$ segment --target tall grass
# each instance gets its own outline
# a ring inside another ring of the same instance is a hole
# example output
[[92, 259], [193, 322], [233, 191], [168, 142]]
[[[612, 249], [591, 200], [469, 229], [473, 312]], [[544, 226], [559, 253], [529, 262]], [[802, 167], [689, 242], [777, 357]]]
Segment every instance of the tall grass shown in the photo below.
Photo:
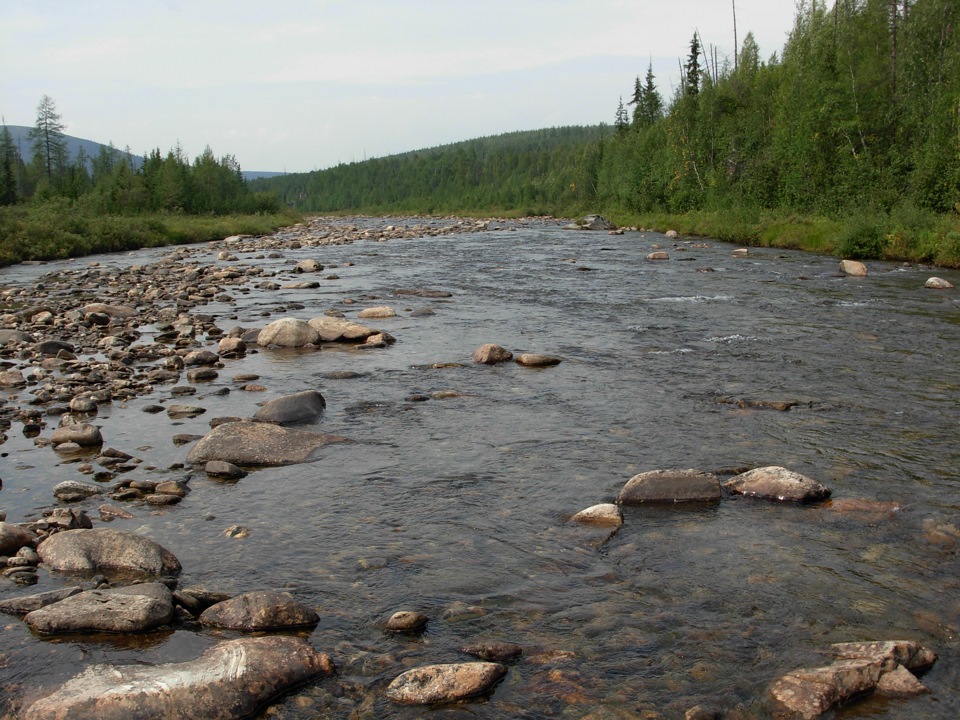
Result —
[[268, 234], [283, 226], [298, 222], [299, 216], [289, 213], [254, 215], [198, 216], [178, 214], [162, 214], [103, 215], [80, 203], [59, 197], [46, 203], [0, 207], [0, 266], [31, 260], [49, 260], [175, 244], [186, 244], [220, 239], [235, 234]]

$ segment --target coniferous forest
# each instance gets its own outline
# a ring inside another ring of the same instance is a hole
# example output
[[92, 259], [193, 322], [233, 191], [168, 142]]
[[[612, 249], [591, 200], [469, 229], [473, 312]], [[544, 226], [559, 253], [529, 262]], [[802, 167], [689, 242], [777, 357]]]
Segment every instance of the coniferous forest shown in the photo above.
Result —
[[[611, 98], [611, 124], [515, 132], [302, 173], [245, 182], [233, 157], [216, 158], [209, 149], [191, 163], [180, 149], [150, 152], [137, 166], [117, 150], [67, 162], [58, 140], [63, 127], [49, 97], [40, 102], [30, 162], [18, 157], [5, 131], [0, 143], [0, 262], [130, 247], [145, 242], [197, 240], [224, 228], [209, 221], [236, 213], [278, 221], [305, 212], [552, 215], [567, 216], [600, 211], [620, 223], [713, 236], [743, 243], [812, 249], [857, 258], [901, 259], [960, 266], [960, 2], [945, 0], [801, 0], [783, 49], [764, 59], [751, 33], [745, 33], [734, 57], [722, 58], [712, 44], [723, 39], [694, 34], [687, 47], [677, 49], [682, 79], [670, 97], [665, 97], [650, 66], [619, 99]], [[208, 223], [202, 232], [169, 230], [175, 220], [181, 228]], [[134, 228], [136, 239], [123, 239], [124, 226]]]
[[799, 4], [792, 29], [782, 51], [764, 60], [751, 33], [745, 34], [735, 58], [721, 59], [698, 32], [681, 52], [682, 80], [671, 98], [663, 98], [651, 69], [638, 76], [613, 113], [613, 127], [567, 128], [510, 134], [301, 174], [256, 181], [255, 187], [276, 190], [284, 201], [306, 211], [518, 212], [567, 215], [600, 210], [623, 223], [658, 225], [744, 242], [834, 251], [849, 257], [890, 257], [960, 265], [960, 2], [948, 0], [808, 0]]

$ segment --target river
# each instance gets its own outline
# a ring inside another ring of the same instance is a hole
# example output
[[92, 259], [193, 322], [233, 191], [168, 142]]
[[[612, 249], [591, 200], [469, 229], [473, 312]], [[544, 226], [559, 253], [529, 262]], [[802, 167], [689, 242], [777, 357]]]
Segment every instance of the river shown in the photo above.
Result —
[[[423, 711], [390, 704], [385, 686], [409, 666], [469, 659], [457, 650], [466, 643], [491, 640], [519, 643], [525, 654], [488, 699], [430, 711], [434, 718], [676, 718], [697, 704], [717, 705], [737, 717], [766, 717], [762, 698], [771, 681], [794, 668], [823, 663], [821, 652], [833, 642], [910, 638], [936, 649], [941, 659], [923, 679], [932, 693], [910, 701], [870, 699], [839, 717], [960, 718], [960, 561], [955, 543], [960, 543], [960, 293], [923, 288], [931, 274], [960, 285], [957, 272], [871, 261], [867, 278], [837, 276], [837, 258], [766, 248], [736, 258], [730, 244], [634, 232], [617, 235], [565, 230], [552, 221], [503, 222], [483, 233], [288, 249], [277, 259], [238, 259], [289, 276], [292, 261], [315, 257], [340, 277], [314, 289], [241, 292], [202, 307], [222, 327], [259, 327], [282, 315], [307, 319], [337, 308], [351, 318], [364, 306], [391, 305], [399, 317], [365, 322], [395, 335], [397, 344], [380, 350], [262, 351], [225, 362], [217, 380], [197, 386], [206, 415], [184, 421], [142, 412], [146, 405], [171, 399], [168, 385], [150, 395], [101, 407], [97, 420], [108, 443], [144, 460], [136, 473], [156, 479], [189, 477], [192, 492], [176, 507], [130, 509], [137, 517], [110, 525], [147, 534], [172, 551], [184, 565], [180, 583], [235, 593], [280, 588], [320, 611], [321, 621], [308, 640], [335, 660], [340, 674], [299, 689], [267, 711], [270, 718], [417, 718]], [[314, 462], [253, 472], [236, 483], [223, 483], [177, 468], [190, 448], [171, 443], [174, 433], [206, 433], [211, 416], [249, 416], [261, 400], [308, 389], [321, 390], [328, 407], [315, 429], [355, 441], [320, 449]], [[884, 502], [869, 511], [775, 504], [732, 496], [708, 507], [624, 508], [625, 524], [609, 539], [567, 520], [584, 507], [612, 500], [634, 473], [663, 468], [728, 469], [783, 465], [830, 486], [834, 499]], [[15, 617], [5, 617], [0, 662], [0, 710], [41, 686], [53, 686], [90, 664], [191, 660], [223, 636], [181, 628], [141, 637], [38, 639]], [[13, 429], [2, 449], [0, 508], [19, 523], [56, 504], [49, 490], [63, 479], [81, 479], [74, 464]], [[563, 358], [550, 368], [474, 365], [469, 354], [483, 342]], [[388, 637], [379, 624], [399, 608], [421, 611], [432, 618], [422, 637]], [[34, 283], [42, 274], [88, 261], [0, 270], [3, 287]], [[0, 579], [0, 599], [60, 587], [69, 581], [41, 570], [38, 585], [25, 590]], [[165, 250], [91, 258], [104, 266], [151, 263]], [[255, 372], [267, 393], [238, 392], [230, 377]], [[447, 299], [395, 294], [413, 288], [449, 291]], [[221, 245], [194, 250], [213, 264]], [[657, 244], [670, 259], [644, 260]], [[246, 538], [225, 534], [235, 524], [249, 529]], [[764, 408], [763, 402], [793, 404], [787, 411]], [[95, 519], [98, 500], [81, 504]], [[373, 227], [391, 220], [350, 220]]]

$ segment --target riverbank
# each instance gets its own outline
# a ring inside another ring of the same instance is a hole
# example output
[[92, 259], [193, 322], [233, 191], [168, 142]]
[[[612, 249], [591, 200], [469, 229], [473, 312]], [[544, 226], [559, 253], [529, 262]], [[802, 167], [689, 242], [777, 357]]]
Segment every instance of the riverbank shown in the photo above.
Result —
[[273, 214], [205, 216], [165, 213], [142, 213], [127, 215], [105, 215], [91, 211], [81, 203], [61, 198], [43, 204], [0, 207], [0, 267], [27, 261], [42, 261], [87, 256], [99, 253], [136, 250], [142, 248], [190, 244], [217, 240], [233, 235], [264, 235], [300, 221], [301, 217], [291, 211]]
[[709, 238], [751, 246], [801, 250], [834, 255], [850, 259], [895, 261], [928, 264], [953, 268], [960, 267], [960, 217], [953, 215], [939, 215], [915, 208], [901, 209], [891, 213], [865, 213], [840, 219], [775, 210], [737, 209], [722, 211], [695, 211], [680, 215], [661, 213], [633, 214], [611, 211], [606, 215], [619, 225], [644, 227], [661, 232], [673, 229], [682, 234]]

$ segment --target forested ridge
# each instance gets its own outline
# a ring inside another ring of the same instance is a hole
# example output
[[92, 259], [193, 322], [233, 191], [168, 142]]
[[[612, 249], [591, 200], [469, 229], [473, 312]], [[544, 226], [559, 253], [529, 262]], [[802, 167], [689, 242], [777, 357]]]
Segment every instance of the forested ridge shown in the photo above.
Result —
[[905, 258], [960, 265], [960, 4], [955, 0], [807, 0], [798, 4], [794, 25], [782, 50], [764, 61], [752, 34], [746, 33], [735, 57], [724, 59], [708, 50], [711, 39], [696, 33], [682, 53], [682, 80], [672, 97], [663, 99], [650, 67], [623, 96], [613, 116], [613, 127], [562, 128], [504, 135], [255, 182], [254, 187], [274, 189], [284, 201], [306, 211], [513, 212], [570, 215], [587, 210], [600, 210], [623, 222], [671, 222], [682, 229], [748, 242], [802, 246], [857, 257]]
[[552, 210], [559, 206], [574, 206], [596, 196], [596, 176], [604, 142], [612, 133], [610, 126], [562, 127], [503, 134], [380, 158], [340, 165], [327, 170], [281, 176], [253, 182], [252, 187], [273, 190], [284, 201], [303, 211], [316, 212], [345, 211], [385, 212], [398, 211], [425, 213], [525, 209], [531, 214]]

